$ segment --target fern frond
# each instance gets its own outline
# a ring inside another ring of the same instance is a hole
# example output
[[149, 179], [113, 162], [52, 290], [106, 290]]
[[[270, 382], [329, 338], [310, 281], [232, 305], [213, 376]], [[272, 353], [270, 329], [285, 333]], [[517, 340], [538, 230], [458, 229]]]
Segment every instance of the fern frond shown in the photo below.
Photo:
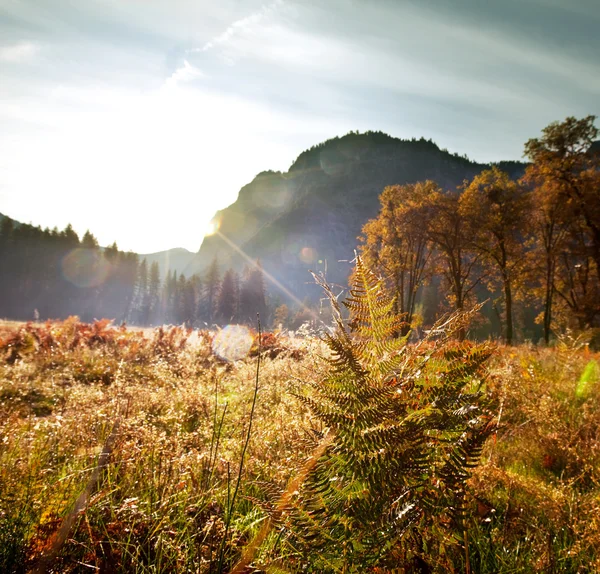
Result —
[[465, 327], [477, 309], [442, 318], [416, 345], [408, 345], [407, 338], [398, 336], [402, 329], [402, 318], [393, 314], [394, 302], [385, 292], [383, 283], [358, 258], [349, 299], [343, 303], [351, 315], [350, 329], [344, 323], [342, 311], [337, 299], [322, 277], [314, 276], [330, 299], [335, 329], [322, 337], [330, 352], [324, 359], [328, 369], [322, 380], [309, 382], [309, 394], [300, 388], [296, 395], [322, 424], [331, 429], [332, 439], [290, 504], [283, 526], [289, 544], [308, 559], [316, 571], [330, 571], [337, 568], [356, 571], [380, 564], [388, 564], [398, 552], [419, 552], [432, 525], [436, 532], [458, 528], [465, 512], [466, 482], [474, 465], [478, 464], [485, 441], [494, 428], [491, 402], [485, 390], [486, 364], [493, 351], [492, 346], [453, 342], [453, 335]]

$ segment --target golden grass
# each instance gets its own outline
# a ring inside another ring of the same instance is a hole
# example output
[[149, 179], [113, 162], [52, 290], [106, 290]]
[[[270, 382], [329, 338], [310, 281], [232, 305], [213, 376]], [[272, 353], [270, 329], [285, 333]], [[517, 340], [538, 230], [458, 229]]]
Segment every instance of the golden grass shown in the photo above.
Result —
[[[28, 334], [23, 324], [0, 323], [0, 571], [17, 572], [35, 568], [50, 553], [53, 571], [152, 572], [214, 572], [220, 547], [224, 547], [224, 572], [240, 559], [243, 549], [277, 510], [277, 502], [315, 449], [320, 429], [289, 391], [299, 381], [320, 378], [325, 367], [317, 356], [324, 351], [318, 340], [272, 337], [280, 351], [265, 355], [260, 372], [258, 399], [236, 508], [228, 512], [247, 425], [255, 378], [255, 357], [228, 364], [212, 354], [209, 333], [187, 333], [180, 329], [160, 333], [115, 329], [108, 325], [86, 328], [74, 320], [39, 326]], [[525, 347], [500, 349], [492, 368], [502, 410], [500, 431], [488, 444], [483, 464], [473, 473], [469, 545], [473, 572], [600, 572], [600, 386], [591, 364], [600, 357], [574, 345], [563, 344], [553, 350]], [[296, 555], [280, 531], [274, 531], [255, 549], [253, 564], [265, 571], [310, 571], [310, 558]], [[57, 533], [97, 469], [102, 451], [118, 423], [109, 457], [59, 549], [55, 548]], [[581, 379], [587, 367], [589, 380], [582, 395]], [[222, 543], [228, 519], [231, 525], [229, 538]]]

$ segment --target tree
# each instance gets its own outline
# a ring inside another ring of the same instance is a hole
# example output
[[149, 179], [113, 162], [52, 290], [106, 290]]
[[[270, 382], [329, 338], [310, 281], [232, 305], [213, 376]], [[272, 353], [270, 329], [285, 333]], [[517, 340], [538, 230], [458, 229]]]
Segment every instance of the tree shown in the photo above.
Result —
[[428, 223], [427, 229], [429, 237], [439, 254], [437, 260], [437, 269], [444, 277], [449, 287], [449, 299], [455, 310], [462, 310], [465, 306], [466, 299], [479, 282], [481, 278], [475, 276], [479, 255], [470, 249], [471, 243], [471, 229], [459, 205], [459, 195], [454, 193], [444, 193], [436, 189], [426, 199], [426, 215]]
[[274, 328], [281, 328], [283, 329], [287, 327], [289, 316], [289, 309], [286, 304], [282, 304], [276, 308], [274, 313], [273, 324]]
[[406, 334], [413, 320], [419, 289], [428, 278], [432, 269], [431, 262], [433, 253], [431, 241], [428, 232], [428, 221], [425, 208], [426, 198], [441, 189], [433, 180], [414, 184], [400, 185], [386, 187], [380, 197], [381, 208], [378, 216], [364, 224], [362, 231], [360, 251], [366, 265], [384, 278], [386, 287], [394, 299], [394, 313], [404, 317], [405, 321], [400, 334]]
[[175, 280], [176, 274], [175, 271], [171, 283], [173, 290], [172, 302], [173, 300], [172, 317], [177, 324], [185, 324], [188, 328], [195, 322], [195, 296], [194, 283], [191, 279], [187, 279], [182, 273]]
[[152, 324], [159, 321], [160, 305], [161, 284], [160, 269], [157, 261], [154, 261], [150, 267], [148, 282], [148, 321]]
[[85, 248], [94, 249], [99, 247], [98, 241], [92, 233], [89, 230], [84, 233], [81, 243], [81, 246]]
[[533, 186], [531, 193], [531, 214], [530, 225], [533, 237], [532, 248], [528, 254], [529, 266], [533, 274], [534, 294], [541, 298], [543, 307], [542, 318], [544, 340], [547, 346], [550, 340], [553, 318], [553, 306], [557, 284], [557, 270], [559, 266], [559, 258], [564, 249], [567, 239], [569, 218], [566, 213], [560, 195], [556, 193], [552, 183], [539, 178], [536, 166], [529, 166], [522, 180], [525, 185]]
[[251, 324], [255, 323], [257, 314], [259, 314], [265, 325], [268, 319], [266, 315], [267, 308], [266, 303], [266, 290], [262, 266], [258, 260], [251, 268], [246, 270], [245, 276], [240, 286], [240, 317], [241, 321]]
[[574, 327], [580, 330], [593, 327], [600, 314], [600, 283], [596, 274], [594, 259], [590, 256], [586, 230], [583, 227], [582, 221], [579, 219], [571, 223], [568, 235], [562, 245], [557, 262], [557, 269], [553, 287], [558, 296], [557, 315], [562, 325], [566, 327]]
[[232, 269], [228, 269], [224, 275], [221, 284], [217, 304], [217, 317], [219, 321], [225, 324], [233, 322], [236, 314], [237, 303], [236, 298], [236, 288], [235, 273]]
[[529, 200], [521, 185], [511, 179], [507, 174], [496, 167], [492, 167], [478, 175], [465, 187], [460, 198], [460, 212], [468, 223], [471, 247], [480, 257], [489, 272], [489, 282], [492, 286], [499, 283], [503, 293], [505, 312], [505, 341], [510, 346], [513, 341], [513, 307], [514, 291], [521, 276], [523, 258], [525, 250], [523, 232], [527, 218]]
[[[600, 154], [592, 152], [592, 145], [599, 133], [594, 125], [595, 117], [590, 115], [582, 119], [571, 117], [562, 122], [555, 122], [543, 129], [541, 138], [530, 139], [525, 146], [525, 154], [532, 162], [525, 175], [524, 181], [535, 188], [533, 194], [538, 234], [538, 250], [544, 259], [544, 337], [548, 343], [552, 321], [552, 306], [555, 293], [578, 316], [578, 320], [588, 325], [598, 313], [597, 293], [591, 294], [592, 287], [600, 282]], [[566, 244], [574, 248], [565, 259], [564, 255]]]
[[79, 246], [79, 238], [77, 234], [73, 229], [71, 224], [68, 224], [64, 230], [60, 235], [64, 238], [65, 244], [73, 248]]
[[204, 285], [204, 295], [201, 302], [201, 311], [200, 313], [211, 326], [214, 321], [218, 296], [220, 287], [220, 274], [218, 261], [216, 256], [211, 263], [206, 274]]
[[173, 270], [173, 273], [168, 272], [165, 281], [163, 289], [163, 320], [169, 323], [173, 322], [177, 322], [176, 313], [177, 292], [178, 288], [177, 275], [176, 270]]
[[148, 323], [149, 311], [148, 273], [147, 262], [144, 257], [139, 265], [138, 270], [137, 288], [134, 305], [135, 311], [135, 320], [141, 325], [145, 325]]

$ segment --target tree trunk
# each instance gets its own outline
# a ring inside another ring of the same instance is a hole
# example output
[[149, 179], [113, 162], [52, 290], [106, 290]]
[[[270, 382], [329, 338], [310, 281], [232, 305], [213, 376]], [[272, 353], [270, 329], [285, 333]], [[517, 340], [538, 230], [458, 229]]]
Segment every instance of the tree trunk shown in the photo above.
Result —
[[544, 331], [544, 341], [546, 346], [548, 346], [551, 332], [552, 310], [553, 288], [553, 268], [552, 263], [549, 259], [547, 262], [546, 277], [546, 285], [544, 307], [543, 325]]
[[511, 284], [509, 279], [505, 279], [504, 282], [505, 302], [506, 312], [506, 344], [510, 346], [513, 342], [513, 327], [512, 304], [512, 299]]
[[[462, 286], [460, 282], [460, 277], [455, 285], [456, 297], [456, 312], [462, 312], [464, 305], [462, 289]], [[464, 341], [466, 337], [466, 329], [463, 325], [457, 332], [457, 337], [459, 341]]]

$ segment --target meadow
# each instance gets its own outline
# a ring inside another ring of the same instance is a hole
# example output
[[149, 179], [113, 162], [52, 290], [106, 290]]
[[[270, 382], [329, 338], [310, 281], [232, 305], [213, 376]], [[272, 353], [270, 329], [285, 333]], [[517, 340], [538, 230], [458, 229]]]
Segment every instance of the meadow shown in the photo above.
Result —
[[[247, 332], [243, 355], [227, 360], [215, 352], [215, 333], [174, 327], [149, 330], [118, 328], [106, 321], [85, 324], [74, 318], [41, 324], [0, 324], [0, 572], [230, 572], [264, 524], [272, 523], [241, 572], [600, 572], [600, 357], [580, 338], [564, 336], [551, 348], [494, 346], [489, 362], [488, 393], [494, 397], [495, 425], [467, 482], [464, 538], [413, 529], [407, 534], [418, 540], [409, 553], [396, 554], [396, 564], [366, 565], [332, 560], [328, 566], [294, 536], [293, 512], [286, 521], [281, 496], [293, 497], [309, 470], [307, 462], [327, 433], [323, 423], [299, 396], [303, 388], [328, 376], [328, 348], [318, 336]], [[337, 542], [325, 532], [314, 548], [325, 548]]]

